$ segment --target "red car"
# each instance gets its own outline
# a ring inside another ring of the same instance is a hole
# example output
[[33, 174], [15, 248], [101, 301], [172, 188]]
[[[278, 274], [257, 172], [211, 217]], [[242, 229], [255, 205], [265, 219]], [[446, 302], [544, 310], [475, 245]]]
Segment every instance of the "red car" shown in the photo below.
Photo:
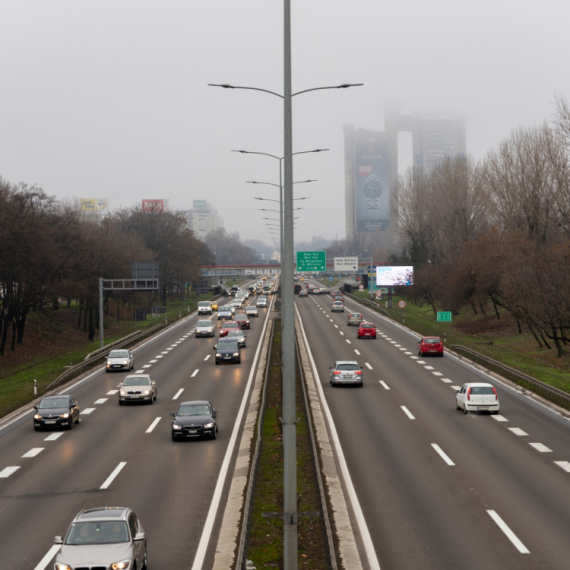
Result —
[[366, 322], [362, 322], [359, 327], [357, 335], [357, 338], [377, 338], [376, 327], [373, 323]]
[[225, 322], [220, 330], [220, 337], [224, 337], [227, 336], [228, 332], [231, 330], [240, 330], [240, 324], [234, 321], [228, 321], [226, 322]]
[[234, 321], [238, 323], [241, 329], [250, 329], [250, 323], [249, 319], [246, 314], [239, 314], [234, 316]]
[[443, 357], [444, 348], [440, 337], [423, 337], [419, 340], [418, 347], [418, 356], [433, 355]]

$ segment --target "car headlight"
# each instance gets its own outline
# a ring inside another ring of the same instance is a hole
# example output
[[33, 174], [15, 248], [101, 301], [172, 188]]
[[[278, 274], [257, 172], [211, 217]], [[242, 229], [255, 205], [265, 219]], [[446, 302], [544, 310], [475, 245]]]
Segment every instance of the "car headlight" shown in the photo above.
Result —
[[122, 364], [125, 365], [129, 364], [128, 363], [127, 359], [126, 361], [125, 359]]
[[69, 565], [61, 563], [56, 563], [55, 566], [55, 570], [71, 570], [71, 568]]
[[222, 356], [220, 353], [216, 353], [216, 357], [219, 358], [223, 357]]
[[61, 418], [66, 419], [70, 417], [70, 414], [69, 413], [65, 413], [61, 415]]
[[172, 424], [172, 429], [177, 430], [181, 430], [182, 428], [182, 426], [177, 424]]
[[234, 352], [236, 353], [233, 353], [234, 358], [235, 357], [239, 356], [239, 352]]
[[127, 392], [122, 390], [120, 392], [121, 397], [122, 396], [126, 396], [127, 394]]
[[41, 415], [39, 414], [35, 414], [34, 417], [35, 420], [39, 420], [43, 419]]
[[210, 429], [214, 427], [214, 423], [212, 421], [211, 423], [205, 424], [203, 427], [206, 429]]
[[151, 392], [150, 390], [146, 390], [142, 393], [145, 395], [149, 395]]
[[130, 560], [123, 560], [125, 561], [118, 562], [111, 564], [111, 569], [114, 570], [123, 570], [129, 568], [130, 564]]

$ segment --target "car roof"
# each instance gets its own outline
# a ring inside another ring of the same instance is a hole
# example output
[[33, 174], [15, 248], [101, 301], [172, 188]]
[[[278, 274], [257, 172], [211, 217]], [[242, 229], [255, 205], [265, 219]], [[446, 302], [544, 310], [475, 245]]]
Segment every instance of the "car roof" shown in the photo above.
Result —
[[336, 362], [335, 360], [335, 365], [344, 364], [352, 364], [360, 366], [358, 365], [360, 364], [356, 361], [352, 360], [337, 360]]
[[493, 387], [493, 385], [489, 383], [480, 382], [477, 382], [473, 383], [467, 383], [464, 385], [471, 387]]
[[48, 400], [66, 398], [71, 398], [71, 396], [66, 394], [58, 394], [60, 395], [56, 395], [46, 396], [42, 398], [42, 402], [44, 400]]
[[127, 376], [126, 375], [125, 380], [128, 378], [151, 378], [151, 375], [149, 374], [131, 374]]
[[180, 402], [179, 406], [186, 405], [201, 405], [206, 404], [211, 405], [211, 403], [209, 401], [205, 400], [191, 400], [193, 401], [188, 401]]
[[126, 520], [130, 509], [125, 507], [100, 507], [98, 508], [93, 508], [81, 511], [75, 518], [75, 521], [94, 520], [115, 520], [117, 519]]

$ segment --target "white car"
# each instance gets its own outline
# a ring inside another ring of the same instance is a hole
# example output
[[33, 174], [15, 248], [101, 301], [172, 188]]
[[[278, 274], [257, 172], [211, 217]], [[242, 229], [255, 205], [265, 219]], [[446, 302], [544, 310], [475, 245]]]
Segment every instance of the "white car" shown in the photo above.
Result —
[[258, 297], [256, 304], [258, 308], [267, 308], [267, 297], [263, 296], [259, 296], [261, 297]]
[[195, 337], [207, 336], [206, 337], [210, 336], [215, 337], [215, 327], [213, 321], [208, 319], [209, 320], [199, 320], [196, 325], [195, 330]]
[[463, 410], [465, 414], [471, 411], [477, 412], [484, 411], [488, 411], [498, 415], [500, 407], [498, 395], [495, 388], [490, 383], [467, 383], [462, 386], [460, 390], [456, 392], [456, 409]]
[[208, 314], [212, 314], [213, 310], [211, 301], [201, 301], [199, 302], [198, 303], [198, 314], [201, 315]]
[[259, 311], [258, 313], [258, 309], [256, 305], [251, 304], [246, 307], [245, 312], [247, 316], [258, 317]]
[[115, 370], [124, 370], [131, 371], [134, 367], [134, 359], [133, 354], [129, 350], [123, 349], [116, 349], [110, 351], [107, 357], [106, 362], [106, 366], [105, 371], [108, 372]]

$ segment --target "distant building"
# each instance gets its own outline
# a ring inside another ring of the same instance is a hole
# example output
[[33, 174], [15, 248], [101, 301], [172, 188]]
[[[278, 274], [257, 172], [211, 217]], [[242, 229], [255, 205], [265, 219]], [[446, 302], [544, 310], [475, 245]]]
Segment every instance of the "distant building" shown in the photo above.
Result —
[[193, 208], [187, 212], [189, 228], [193, 230], [195, 236], [203, 241], [208, 233], [214, 230], [224, 228], [224, 222], [219, 216], [217, 210], [212, 208], [211, 204], [205, 200], [193, 200]]

